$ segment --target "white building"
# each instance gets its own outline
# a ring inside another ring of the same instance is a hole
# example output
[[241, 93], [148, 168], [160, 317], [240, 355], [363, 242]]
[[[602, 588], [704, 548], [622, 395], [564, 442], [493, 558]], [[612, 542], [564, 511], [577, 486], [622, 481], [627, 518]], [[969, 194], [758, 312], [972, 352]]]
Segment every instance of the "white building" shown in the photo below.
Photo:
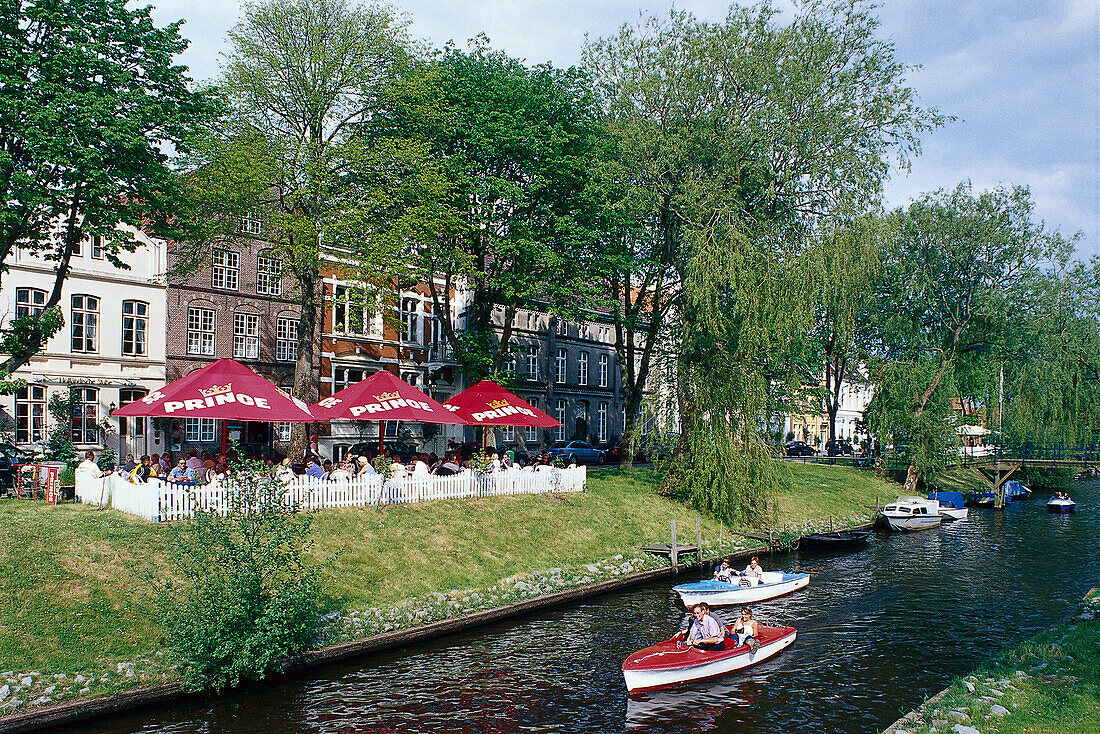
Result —
[[[836, 438], [847, 440], [853, 443], [866, 437], [866, 431], [862, 426], [864, 412], [873, 398], [874, 390], [869, 382], [855, 383], [845, 380], [841, 382], [836, 420]], [[783, 429], [784, 437], [793, 433], [793, 440], [804, 441], [822, 450], [828, 440], [828, 415], [823, 401], [819, 403], [810, 400], [807, 412], [801, 415], [793, 414], [786, 416]], [[864, 373], [862, 366], [859, 370]]]
[[[166, 449], [161, 436], [152, 432], [149, 418], [109, 419], [110, 410], [140, 397], [165, 383], [166, 290], [162, 277], [166, 267], [166, 245], [139, 232], [133, 232], [140, 245], [133, 253], [121, 252], [118, 257], [131, 268], [123, 271], [107, 260], [97, 238], [83, 243], [79, 252], [72, 256], [70, 274], [64, 285], [60, 302], [65, 324], [29, 363], [14, 374], [29, 383], [14, 395], [0, 396], [0, 415], [10, 421], [17, 446], [34, 450], [43, 444], [53, 426], [48, 407], [51, 394], [72, 388], [81, 406], [71, 422], [72, 439], [78, 451], [112, 448], [121, 456], [160, 453]], [[8, 263], [9, 268], [0, 291], [0, 318], [5, 324], [14, 317], [40, 313], [53, 287], [56, 265], [17, 247]]]

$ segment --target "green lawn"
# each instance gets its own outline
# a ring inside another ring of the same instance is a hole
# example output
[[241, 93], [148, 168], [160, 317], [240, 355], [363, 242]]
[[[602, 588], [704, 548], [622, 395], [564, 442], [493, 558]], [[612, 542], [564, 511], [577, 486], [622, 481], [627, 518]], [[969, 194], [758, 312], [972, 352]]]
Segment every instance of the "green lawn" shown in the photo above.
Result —
[[[694, 535], [696, 512], [656, 494], [657, 477], [651, 470], [609, 471], [592, 474], [586, 493], [489, 498], [323, 511], [315, 517], [313, 556], [328, 563], [326, 574], [333, 594], [347, 608], [379, 607], [438, 591], [488, 587], [511, 575], [637, 553], [639, 545], [668, 539], [670, 520], [677, 519], [687, 538]], [[79, 672], [151, 654], [161, 646], [161, 631], [154, 620], [153, 581], [170, 573], [166, 549], [172, 529], [116, 512], [72, 504], [56, 506], [16, 500], [0, 500], [0, 560], [6, 572], [0, 576], [0, 671]], [[837, 467], [790, 465], [791, 487], [777, 498], [777, 525], [799, 525], [811, 520], [867, 519], [865, 506], [895, 495], [897, 486], [859, 471]], [[704, 542], [717, 537], [719, 524], [704, 518]]]

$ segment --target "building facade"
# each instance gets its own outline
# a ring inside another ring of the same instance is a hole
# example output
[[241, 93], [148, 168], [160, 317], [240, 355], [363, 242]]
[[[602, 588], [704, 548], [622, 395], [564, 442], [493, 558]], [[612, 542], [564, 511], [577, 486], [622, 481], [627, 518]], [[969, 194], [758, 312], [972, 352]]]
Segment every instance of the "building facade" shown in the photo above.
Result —
[[[139, 398], [165, 384], [166, 364], [166, 290], [162, 280], [166, 262], [165, 244], [129, 228], [139, 245], [134, 252], [120, 252], [118, 256], [130, 269], [119, 269], [106, 258], [104, 244], [98, 237], [84, 242], [71, 259], [71, 269], [60, 298], [65, 324], [15, 377], [26, 379], [28, 384], [13, 395], [0, 397], [0, 413], [18, 447], [39, 451], [61, 418], [50, 415], [50, 397], [69, 391], [76, 401], [76, 412], [67, 422], [71, 440], [78, 451], [111, 449], [121, 456], [159, 453], [166, 449], [166, 438], [145, 418], [110, 418], [111, 410]], [[18, 247], [11, 259], [0, 299], [0, 311], [5, 322], [15, 317], [40, 313], [54, 284], [56, 265]]]
[[[849, 440], [854, 446], [867, 437], [863, 416], [874, 395], [873, 387], [867, 382], [852, 382], [845, 380], [841, 382], [835, 428], [837, 439]], [[811, 409], [802, 414], [793, 414], [786, 416], [783, 430], [785, 438], [793, 434], [793, 440], [803, 441], [822, 451], [828, 439], [829, 424], [828, 415], [823, 404], [813, 403]]]

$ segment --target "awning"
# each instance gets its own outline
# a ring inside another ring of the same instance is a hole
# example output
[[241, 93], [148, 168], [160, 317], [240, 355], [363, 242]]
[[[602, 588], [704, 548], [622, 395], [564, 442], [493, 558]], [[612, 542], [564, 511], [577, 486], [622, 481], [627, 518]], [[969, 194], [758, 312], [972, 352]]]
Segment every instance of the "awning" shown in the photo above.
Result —
[[957, 432], [959, 435], [970, 436], [981, 436], [990, 434], [992, 432], [985, 427], [973, 425], [961, 425], [957, 427]]
[[461, 417], [452, 414], [444, 406], [416, 388], [401, 380], [390, 372], [382, 370], [310, 406], [310, 411], [323, 421], [338, 420], [398, 421], [447, 424], [461, 424], [465, 422]]
[[469, 425], [488, 426], [552, 427], [561, 426], [559, 422], [545, 413], [535, 408], [492, 381], [483, 380], [447, 401], [444, 406]]

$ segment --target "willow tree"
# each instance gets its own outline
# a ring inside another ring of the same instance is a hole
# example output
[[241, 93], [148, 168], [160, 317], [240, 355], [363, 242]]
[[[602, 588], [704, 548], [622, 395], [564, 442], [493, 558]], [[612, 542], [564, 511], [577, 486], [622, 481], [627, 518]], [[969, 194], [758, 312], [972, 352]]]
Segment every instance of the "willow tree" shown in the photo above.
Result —
[[675, 266], [683, 291], [674, 313], [679, 329], [676, 390], [681, 432], [679, 471], [670, 472], [665, 485], [688, 496], [699, 507], [732, 521], [761, 522], [767, 515], [767, 499], [783, 480], [761, 433], [773, 385], [791, 380], [810, 321], [807, 270], [800, 261], [806, 234], [829, 217], [854, 215], [874, 207], [894, 153], [903, 164], [918, 148], [918, 134], [943, 121], [936, 113], [919, 108], [904, 78], [906, 68], [895, 60], [892, 45], [874, 37], [878, 24], [861, 3], [809, 3], [787, 23], [768, 2], [751, 8], [732, 8], [723, 23], [702, 23], [682, 11], [621, 29], [617, 36], [594, 44], [589, 54], [601, 84], [605, 110], [637, 195], [656, 217], [667, 211], [668, 227], [678, 232]]
[[912, 495], [921, 477], [943, 463], [942, 438], [953, 430], [951, 411], [930, 409], [956, 397], [953, 377], [962, 356], [993, 340], [1016, 308], [1025, 307], [1029, 299], [1027, 287], [1038, 276], [1040, 264], [1062, 240], [1044, 232], [1042, 224], [1033, 221], [1031, 197], [1025, 188], [996, 189], [975, 195], [965, 182], [955, 189], [933, 193], [887, 216], [882, 278], [876, 297], [876, 352], [879, 359], [894, 366], [883, 374], [886, 380], [872, 401], [905, 400], [904, 409], [874, 410], [877, 428], [900, 438], [909, 448], [910, 460], [904, 489]]
[[[293, 394], [310, 403], [314, 389], [315, 341], [323, 306], [322, 263], [327, 261], [383, 291], [408, 255], [404, 249], [435, 227], [435, 209], [430, 205], [447, 187], [436, 175], [424, 145], [386, 135], [379, 122], [418, 76], [406, 72], [413, 64], [402, 22], [388, 6], [357, 7], [343, 0], [268, 0], [246, 5], [243, 19], [230, 33], [231, 48], [217, 86], [232, 112], [207, 132], [188, 180], [193, 196], [204, 208], [203, 226], [179, 253], [178, 270], [192, 269], [209, 257], [212, 249], [235, 235], [234, 224], [250, 211], [262, 217], [265, 244], [294, 278], [300, 311]], [[298, 454], [305, 449], [304, 426], [295, 424], [290, 451]]]

